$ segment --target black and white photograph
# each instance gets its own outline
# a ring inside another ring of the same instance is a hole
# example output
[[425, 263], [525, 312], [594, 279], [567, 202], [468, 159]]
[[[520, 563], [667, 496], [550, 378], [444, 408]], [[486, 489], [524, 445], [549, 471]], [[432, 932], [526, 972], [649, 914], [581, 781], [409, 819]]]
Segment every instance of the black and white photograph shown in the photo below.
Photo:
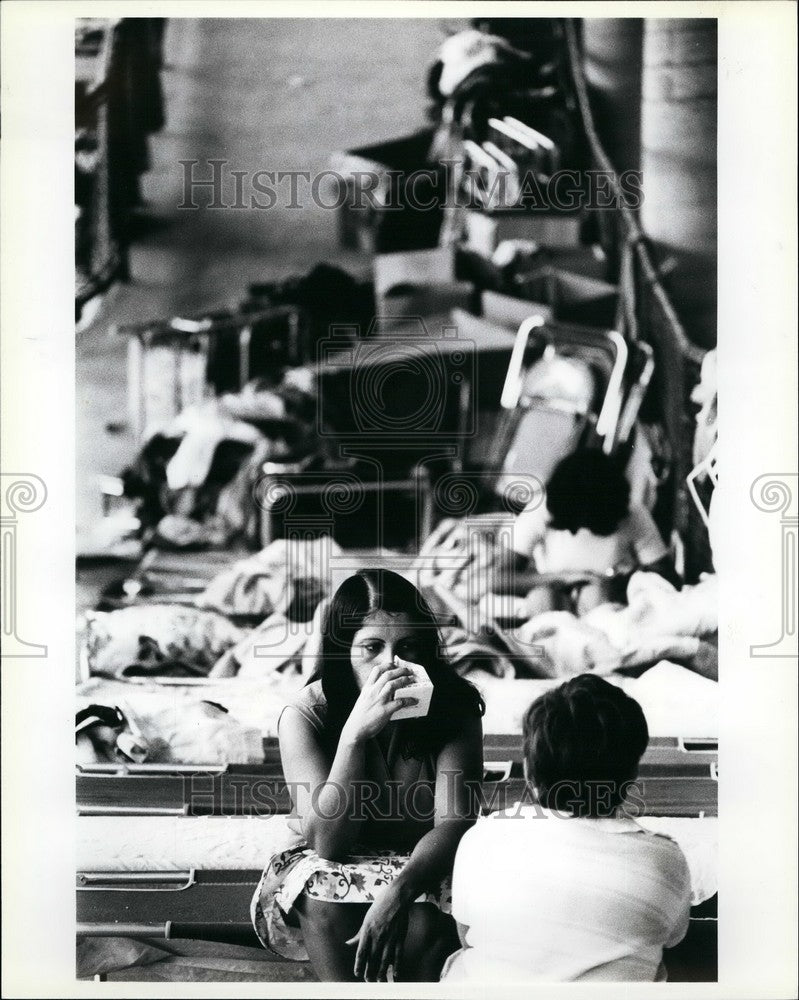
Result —
[[[4, 798], [14, 829], [4, 836], [4, 924], [14, 923], [15, 900], [36, 897], [50, 926], [22, 917], [3, 945], [7, 996], [258, 995], [380, 995], [503, 996], [618, 982], [631, 998], [667, 982], [683, 997], [792, 996], [796, 987], [796, 146], [796, 21], [792, 4], [185, 4], [10, 4], [4, 12], [3, 155], [3, 580]], [[57, 877], [52, 902], [26, 830], [35, 828]], [[38, 96], [37, 40], [61, 59]], [[49, 935], [67, 938], [48, 960]]]

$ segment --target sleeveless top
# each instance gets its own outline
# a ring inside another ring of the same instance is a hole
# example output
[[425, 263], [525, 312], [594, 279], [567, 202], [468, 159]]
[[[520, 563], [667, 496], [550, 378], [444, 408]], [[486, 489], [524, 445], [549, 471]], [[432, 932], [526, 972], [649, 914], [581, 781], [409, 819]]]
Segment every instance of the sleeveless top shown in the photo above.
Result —
[[[365, 820], [359, 840], [366, 845], [402, 851], [411, 850], [422, 836], [433, 827], [436, 772], [436, 758], [430, 754], [421, 757], [404, 757], [402, 751], [403, 726], [401, 722], [394, 727], [387, 751], [374, 738], [365, 743], [365, 786], [360, 793], [360, 804]], [[292, 707], [304, 717], [321, 737], [324, 732], [329, 708], [320, 681], [316, 680], [304, 687], [285, 707]], [[295, 833], [302, 833], [295, 809], [289, 819], [289, 826]]]

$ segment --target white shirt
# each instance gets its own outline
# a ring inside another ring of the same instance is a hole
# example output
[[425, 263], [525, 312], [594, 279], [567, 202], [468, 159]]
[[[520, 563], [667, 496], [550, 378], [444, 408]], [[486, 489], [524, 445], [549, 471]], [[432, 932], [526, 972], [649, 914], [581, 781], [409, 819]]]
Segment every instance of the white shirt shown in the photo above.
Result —
[[514, 551], [534, 560], [538, 572], [573, 572], [589, 571], [602, 574], [620, 567], [631, 569], [655, 563], [667, 555], [667, 550], [650, 514], [641, 506], [633, 505], [614, 533], [608, 536], [599, 536], [582, 527], [575, 533], [552, 529], [549, 525], [549, 514], [544, 505], [537, 496], [534, 507], [527, 508], [518, 515], [514, 524], [512, 546]]
[[441, 976], [448, 981], [522, 982], [611, 981], [651, 981], [664, 978], [662, 950], [678, 943], [688, 930], [691, 886], [688, 866], [682, 851], [672, 839], [646, 831], [631, 819], [583, 819], [554, 814], [537, 806], [517, 805], [481, 820], [463, 836], [456, 857], [453, 876], [453, 915], [460, 924], [467, 925], [466, 946], [449, 959]]

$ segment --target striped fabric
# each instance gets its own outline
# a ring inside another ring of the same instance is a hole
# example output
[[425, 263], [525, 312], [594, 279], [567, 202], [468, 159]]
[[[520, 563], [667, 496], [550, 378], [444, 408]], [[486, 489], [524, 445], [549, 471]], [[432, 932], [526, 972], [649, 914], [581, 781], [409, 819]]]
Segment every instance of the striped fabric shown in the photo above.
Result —
[[453, 913], [457, 921], [467, 927], [466, 947], [451, 957], [441, 977], [451, 981], [653, 981], [664, 977], [661, 964], [663, 948], [677, 944], [687, 932], [690, 903], [690, 878], [687, 863], [678, 845], [670, 839], [644, 830], [630, 819], [581, 819], [556, 815], [535, 806], [516, 806], [482, 819], [461, 840], [453, 874]]

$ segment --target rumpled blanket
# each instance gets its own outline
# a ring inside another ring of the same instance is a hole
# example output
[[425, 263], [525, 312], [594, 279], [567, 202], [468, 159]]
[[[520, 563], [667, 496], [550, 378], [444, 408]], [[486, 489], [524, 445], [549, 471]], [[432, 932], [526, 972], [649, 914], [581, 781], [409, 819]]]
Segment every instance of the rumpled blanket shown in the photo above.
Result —
[[274, 612], [222, 656], [211, 672], [213, 678], [228, 678], [259, 679], [278, 673], [285, 675], [302, 673], [303, 654], [306, 646], [313, 636], [313, 623], [293, 620], [279, 612]]
[[198, 607], [211, 608], [227, 614], [259, 614], [265, 617], [275, 611], [287, 611], [293, 603], [305, 601], [310, 617], [319, 601], [331, 592], [330, 558], [342, 555], [342, 550], [328, 535], [316, 539], [278, 539], [256, 554], [235, 563], [215, 577], [195, 602]]
[[177, 450], [166, 467], [167, 484], [170, 489], [197, 488], [203, 485], [208, 475], [217, 445], [224, 440], [231, 440], [254, 446], [263, 439], [263, 435], [253, 426], [243, 421], [234, 419], [225, 412], [216, 401], [195, 407], [188, 408], [178, 415], [168, 429], [168, 435], [172, 437], [180, 436], [181, 440]]
[[476, 671], [481, 671], [499, 678], [515, 678], [515, 671], [513, 665], [508, 658], [500, 653], [492, 646], [469, 635], [465, 629], [454, 626], [447, 626], [441, 629], [444, 646], [448, 659], [456, 671], [463, 676]]
[[[130, 680], [94, 677], [76, 686], [77, 707], [90, 703], [110, 705], [129, 710], [133, 718], [159, 718], [168, 722], [192, 711], [203, 701], [223, 706], [237, 723], [245, 729], [256, 729], [262, 737], [276, 737], [277, 721], [281, 711], [305, 683], [306, 678], [295, 672], [278, 672], [255, 678], [214, 678], [186, 681], [176, 679], [160, 680], [138, 678]], [[175, 758], [174, 763], [198, 763], [192, 759], [180, 761]]]
[[222, 396], [220, 402], [222, 411], [236, 420], [249, 421], [259, 421], [280, 420], [286, 417], [286, 409], [285, 402], [281, 395], [272, 388], [261, 387], [256, 383], [249, 383], [238, 393], [230, 393]]
[[592, 670], [601, 673], [644, 666], [664, 660], [680, 662], [708, 678], [717, 679], [717, 662], [718, 594], [716, 576], [706, 576], [695, 586], [679, 591], [656, 573], [638, 572], [631, 577], [627, 591], [628, 605], [602, 604], [579, 618], [569, 612], [546, 612], [531, 619], [515, 630], [514, 635], [521, 643], [540, 647], [542, 676], [564, 676]]
[[496, 533], [509, 526], [508, 518], [499, 515], [470, 519], [446, 518], [439, 523], [422, 546], [414, 566], [418, 573], [421, 586], [435, 585], [447, 589], [460, 600], [472, 604], [494, 589], [495, 579], [494, 567], [496, 560]]
[[550, 611], [538, 615], [515, 630], [513, 634], [522, 646], [530, 647], [530, 655], [536, 664], [536, 673], [543, 677], [559, 677], [591, 671], [601, 674], [611, 673], [622, 665], [621, 653], [610, 642], [604, 633], [569, 612], [561, 611]]
[[263, 744], [260, 728], [246, 726], [236, 719], [223, 704], [202, 698], [186, 705], [184, 698], [166, 697], [160, 706], [147, 709], [134, 708], [131, 700], [122, 698], [115, 702], [123, 713], [126, 725], [122, 732], [114, 733], [104, 726], [80, 734], [76, 739], [78, 764], [106, 762], [221, 764], [255, 764], [263, 762]]
[[179, 677], [205, 677], [224, 653], [242, 638], [244, 632], [219, 613], [178, 605], [153, 604], [134, 606], [110, 612], [90, 611], [86, 613], [80, 653], [84, 676], [98, 673], [125, 677], [153, 675]]

